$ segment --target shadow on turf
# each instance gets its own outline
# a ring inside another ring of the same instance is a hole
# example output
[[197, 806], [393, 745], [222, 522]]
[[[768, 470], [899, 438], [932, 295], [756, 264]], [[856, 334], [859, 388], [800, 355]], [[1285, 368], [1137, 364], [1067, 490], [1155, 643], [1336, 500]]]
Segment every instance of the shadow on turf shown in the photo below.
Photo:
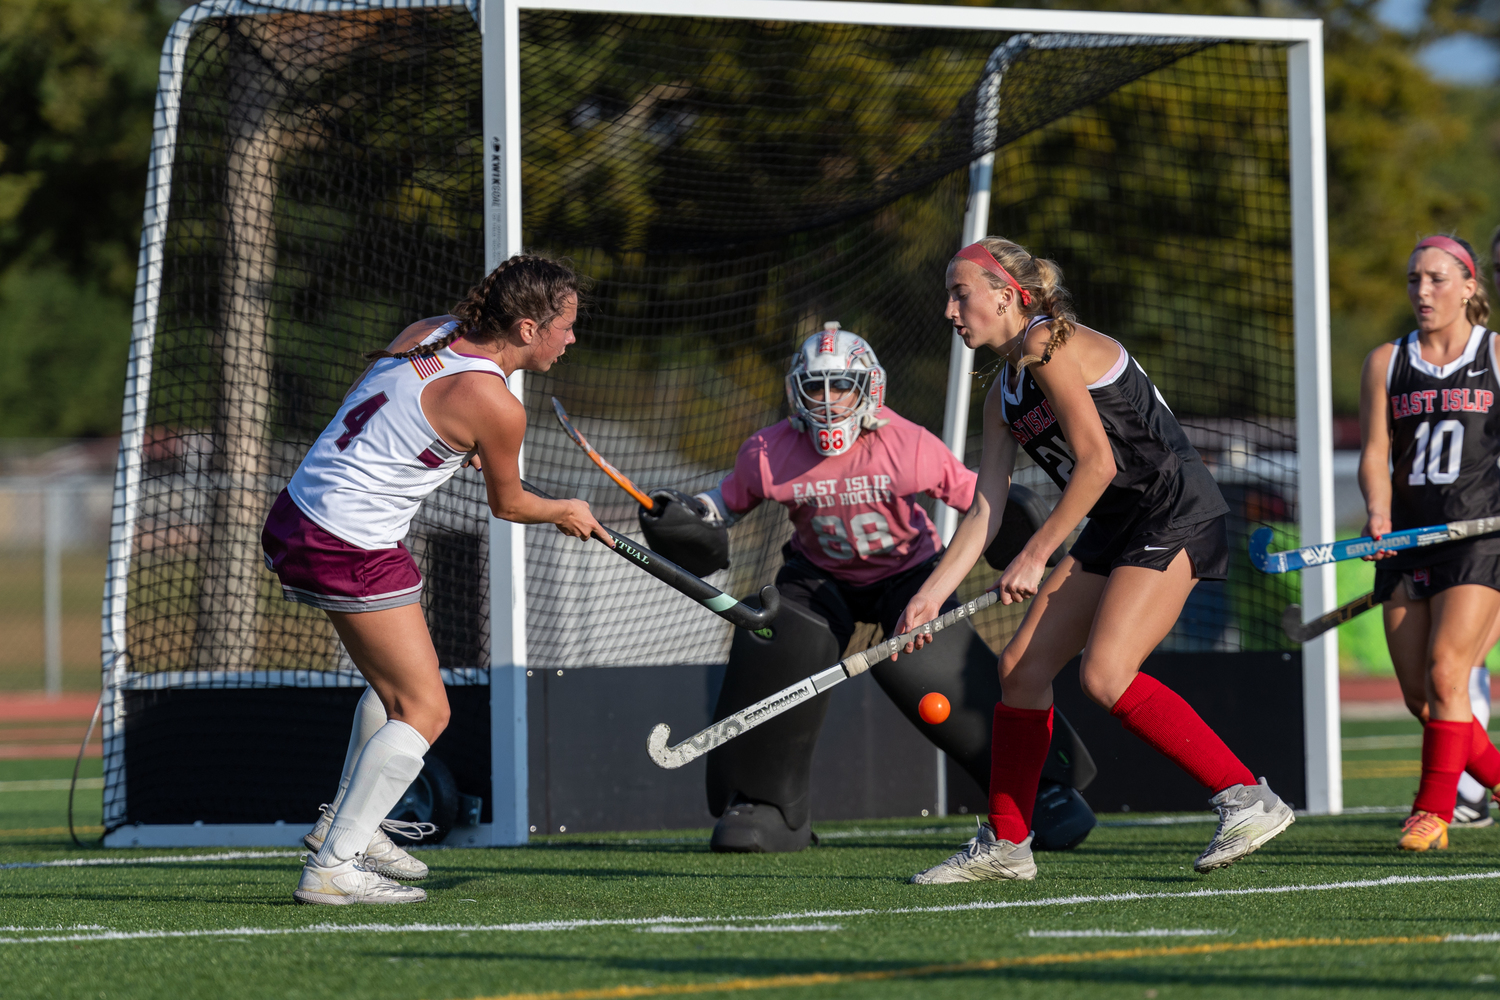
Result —
[[[1120, 966], [1117, 960], [1103, 960], [1108, 967], [1090, 973], [1085, 962], [1062, 968], [1015, 968], [899, 978], [906, 983], [1019, 980], [1040, 984], [1097, 985], [1137, 984], [1147, 988], [1166, 986], [1233, 987], [1238, 990], [1301, 987], [1363, 991], [1379, 988], [1402, 988], [1417, 985], [1429, 990], [1476, 992], [1467, 972], [1462, 982], [1415, 978], [1409, 962], [1387, 977], [1375, 973], [1365, 979], [1349, 974], [1326, 975], [1261, 972], [1243, 966], [1246, 961], [1264, 963], [1280, 952], [1202, 956], [1166, 956], [1143, 961], [1174, 963], [1235, 960], [1239, 966], [1233, 970], [1189, 972], [1178, 969], [1153, 970]], [[627, 971], [712, 977], [762, 977], [824, 973], [895, 972], [916, 967], [910, 962], [842, 961], [823, 959], [787, 959], [761, 960], [704, 958], [673, 960], [593, 960], [597, 967]], [[515, 952], [440, 952], [400, 950], [399, 958], [412, 959], [577, 964], [579, 956]], [[1320, 956], [1311, 959], [1324, 968], [1331, 960], [1361, 967], [1372, 964], [1347, 951], [1332, 960], [1325, 949], [1317, 949]], [[362, 952], [369, 959], [389, 958], [391, 950]], [[1430, 967], [1436, 970], [1454, 967], [1458, 962], [1452, 958]], [[1471, 961], [1493, 964], [1487, 956], [1475, 955]]]

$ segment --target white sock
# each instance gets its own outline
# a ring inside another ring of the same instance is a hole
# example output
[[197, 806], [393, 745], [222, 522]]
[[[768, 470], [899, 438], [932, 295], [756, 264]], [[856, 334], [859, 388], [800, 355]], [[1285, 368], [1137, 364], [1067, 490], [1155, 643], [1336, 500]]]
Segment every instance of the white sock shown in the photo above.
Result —
[[321, 866], [330, 867], [346, 862], [367, 847], [381, 819], [387, 815], [422, 769], [422, 760], [430, 745], [414, 728], [403, 722], [390, 719], [367, 742], [360, 756], [324, 844], [317, 854], [316, 861]]
[[352, 729], [337, 793], [331, 803], [331, 808], [336, 812], [341, 804], [352, 777], [355, 766], [367, 742], [388, 721], [385, 708], [372, 688], [367, 687], [357, 705]]
[[[1487, 730], [1491, 715], [1490, 694], [1490, 679], [1487, 667], [1480, 665], [1471, 669], [1469, 691], [1473, 717]], [[1466, 772], [1461, 775], [1458, 787], [1459, 796], [1470, 801], [1482, 800], [1487, 797], [1487, 790], [1474, 778]]]

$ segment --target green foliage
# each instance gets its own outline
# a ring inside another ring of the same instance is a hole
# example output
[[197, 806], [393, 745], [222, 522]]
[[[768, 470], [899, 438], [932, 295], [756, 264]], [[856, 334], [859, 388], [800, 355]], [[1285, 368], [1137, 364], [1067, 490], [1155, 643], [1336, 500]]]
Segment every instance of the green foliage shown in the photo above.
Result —
[[158, 54], [169, 14], [152, 0], [5, 0], [0, 5], [0, 193], [0, 340], [9, 363], [0, 379], [0, 435], [102, 434], [118, 427], [145, 172], [150, 140]]
[[[21, 363], [0, 406], [0, 434], [106, 433], [116, 428], [160, 44], [174, 9], [150, 0], [3, 0], [0, 9], [0, 213], [0, 335]], [[1182, 13], [1322, 17], [1325, 24], [1335, 406], [1346, 413], [1356, 405], [1358, 364], [1369, 347], [1401, 331], [1409, 321], [1400, 272], [1414, 238], [1441, 228], [1483, 242], [1500, 216], [1499, 88], [1468, 90], [1437, 85], [1413, 59], [1419, 45], [1457, 30], [1500, 36], [1494, 0], [1434, 0], [1422, 30], [1408, 37], [1381, 27], [1373, 15], [1375, 0], [1065, 0], [1050, 6]], [[581, 135], [537, 136], [528, 154], [528, 222], [557, 233], [604, 227], [623, 244], [640, 239], [652, 223], [650, 206], [672, 176], [656, 159], [661, 145], [640, 122], [660, 120], [640, 104], [670, 105], [682, 81], [664, 78], [648, 94], [621, 94], [598, 127]], [[836, 144], [802, 165], [824, 181], [814, 194], [875, 184], [933, 133], [916, 127], [881, 131], [888, 117], [929, 118], [934, 129], [951, 111], [958, 92], [946, 83], [923, 96], [917, 88], [872, 94], [868, 79], [877, 60], [854, 59], [804, 77], [760, 66], [761, 81], [789, 93], [821, 86], [834, 111], [847, 109], [853, 133], [875, 138], [854, 158]], [[773, 106], [748, 123], [726, 115], [695, 121], [675, 157], [722, 157], [726, 150], [755, 153], [737, 161], [767, 206], [777, 206], [775, 173], [745, 141], [761, 131], [806, 139], [815, 122]], [[592, 68], [558, 64], [524, 81], [530, 95], [571, 106], [579, 93], [611, 94], [611, 78], [640, 68], [613, 63], [621, 38], [603, 32], [567, 40]], [[381, 212], [456, 230], [469, 192], [447, 190], [417, 167]], [[87, 342], [70, 356], [74, 399], [33, 406], [34, 394], [56, 391], [51, 355], [27, 346], [61, 330]], [[959, 79], [943, 46], [920, 38], [897, 56], [916, 77]], [[597, 163], [600, 145], [616, 148], [642, 165], [623, 186], [617, 177], [582, 176], [580, 164]], [[1107, 158], [1108, 122], [1096, 115], [1069, 138]], [[1224, 176], [1222, 160], [1179, 164], [1149, 180], [1166, 188], [1175, 169]], [[678, 191], [672, 224], [691, 229], [693, 201]], [[730, 68], [742, 56], [731, 47], [710, 54]], [[1250, 360], [1225, 354], [1226, 371], [1242, 370]], [[839, 40], [808, 36], [810, 51]], [[744, 95], [716, 92], [727, 108]], [[781, 317], [762, 309], [762, 322]], [[1243, 307], [1225, 300], [1228, 314]]]

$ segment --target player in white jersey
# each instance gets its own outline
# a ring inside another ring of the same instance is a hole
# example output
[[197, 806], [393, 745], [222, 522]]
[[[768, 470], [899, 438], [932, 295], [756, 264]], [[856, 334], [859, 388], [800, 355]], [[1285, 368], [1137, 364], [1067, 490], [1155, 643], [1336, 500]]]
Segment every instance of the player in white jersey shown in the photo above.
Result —
[[338, 792], [304, 842], [317, 853], [309, 857], [294, 897], [298, 902], [328, 904], [417, 902], [426, 892], [393, 880], [425, 878], [427, 867], [393, 844], [381, 829], [384, 819], [422, 769], [422, 757], [447, 724], [449, 709], [436, 654], [419, 603], [423, 581], [402, 540], [421, 501], [468, 463], [481, 469], [494, 516], [520, 523], [552, 523], [574, 538], [611, 540], [582, 500], [544, 501], [522, 489], [518, 458], [526, 426], [525, 410], [503, 380], [516, 370], [547, 371], [573, 341], [580, 280], [567, 265], [539, 256], [515, 256], [494, 269], [449, 315], [416, 321], [372, 360], [273, 507], [262, 536], [267, 564], [280, 578], [286, 599], [324, 609], [356, 666], [370, 685], [359, 704]]

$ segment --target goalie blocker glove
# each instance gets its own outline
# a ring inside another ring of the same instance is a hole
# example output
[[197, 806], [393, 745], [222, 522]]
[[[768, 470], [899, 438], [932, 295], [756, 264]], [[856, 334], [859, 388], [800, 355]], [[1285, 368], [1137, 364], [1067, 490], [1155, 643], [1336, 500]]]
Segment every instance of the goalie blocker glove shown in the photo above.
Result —
[[648, 547], [697, 576], [704, 577], [729, 566], [729, 546], [728, 527], [713, 509], [700, 498], [669, 489], [658, 489], [649, 493], [656, 506], [650, 511], [639, 509], [638, 519]]

